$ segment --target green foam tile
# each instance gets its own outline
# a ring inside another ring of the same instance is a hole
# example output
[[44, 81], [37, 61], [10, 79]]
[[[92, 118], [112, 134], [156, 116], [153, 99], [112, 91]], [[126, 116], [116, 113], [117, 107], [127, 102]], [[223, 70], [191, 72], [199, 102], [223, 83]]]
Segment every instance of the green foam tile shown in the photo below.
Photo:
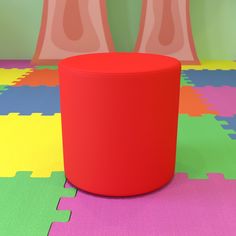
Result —
[[228, 135], [228, 131], [222, 129], [220, 125], [215, 119], [213, 115], [206, 115], [198, 117], [191, 117], [187, 115], [180, 115], [179, 118], [178, 143], [177, 150], [177, 155], [176, 172], [183, 172], [188, 174], [190, 178], [202, 179], [207, 178], [207, 173], [220, 173], [224, 174], [226, 179], [236, 179], [236, 141], [229, 138]]
[[180, 85], [183, 86], [192, 86], [194, 85], [190, 82], [192, 81], [189, 81], [187, 76], [182, 72], [181, 77]]
[[30, 172], [18, 172], [15, 178], [0, 178], [0, 235], [35, 236], [43, 236], [48, 234], [51, 224], [55, 221], [63, 221], [65, 222], [69, 220], [70, 212], [64, 211], [59, 213], [56, 209], [59, 201], [61, 197], [71, 197], [75, 196], [75, 189], [71, 188], [64, 188], [65, 181], [64, 172], [54, 172], [50, 178], [30, 178]]
[[41, 66], [35, 66], [35, 69], [38, 70], [48, 69], [53, 70], [57, 70], [58, 68], [59, 67], [55, 65], [49, 66], [51, 65], [45, 65]]
[[4, 85], [0, 85], [0, 94], [4, 92], [6, 89], [7, 91], [7, 87], [9, 86]]

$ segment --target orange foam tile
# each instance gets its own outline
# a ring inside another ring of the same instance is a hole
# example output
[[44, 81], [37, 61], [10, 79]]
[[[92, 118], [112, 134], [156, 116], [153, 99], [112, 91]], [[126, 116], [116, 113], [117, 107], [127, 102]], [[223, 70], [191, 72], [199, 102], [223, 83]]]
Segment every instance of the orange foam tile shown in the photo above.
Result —
[[59, 82], [59, 80], [58, 71], [56, 70], [43, 69], [41, 70], [35, 70], [27, 75], [22, 79], [20, 81], [16, 82], [14, 86], [58, 86]]
[[179, 110], [180, 114], [187, 114], [191, 116], [200, 116], [204, 114], [213, 114], [218, 115], [218, 113], [210, 108], [211, 105], [207, 103], [207, 100], [203, 99], [194, 89], [193, 87], [189, 86], [182, 86], [180, 90], [180, 101]]

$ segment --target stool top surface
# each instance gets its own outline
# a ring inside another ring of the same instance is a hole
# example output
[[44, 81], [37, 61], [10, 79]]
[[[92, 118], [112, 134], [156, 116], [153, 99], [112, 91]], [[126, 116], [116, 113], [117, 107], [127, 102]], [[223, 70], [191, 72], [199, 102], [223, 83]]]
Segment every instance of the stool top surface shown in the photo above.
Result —
[[154, 54], [138, 53], [98, 53], [94, 54], [88, 54], [71, 57], [67, 58], [63, 60], [59, 63], [59, 69], [61, 68], [65, 69], [69, 69], [80, 72], [89, 73], [119, 74], [140, 73], [155, 72], [161, 70], [173, 68], [180, 68], [181, 66], [180, 62], [176, 59], [171, 57]]

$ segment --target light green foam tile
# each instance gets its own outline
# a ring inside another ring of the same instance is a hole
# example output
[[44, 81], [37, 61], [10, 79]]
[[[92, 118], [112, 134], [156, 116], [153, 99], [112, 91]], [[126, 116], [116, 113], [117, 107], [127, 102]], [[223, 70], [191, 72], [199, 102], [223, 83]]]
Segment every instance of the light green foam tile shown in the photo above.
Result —
[[194, 86], [188, 78], [188, 77], [182, 70], [181, 77], [180, 84], [181, 88], [183, 86]]
[[35, 66], [35, 69], [38, 70], [48, 69], [53, 70], [57, 70], [58, 68], [58, 66], [54, 65], [49, 66], [51, 65], [43, 65], [41, 66]]
[[56, 221], [65, 222], [69, 221], [70, 211], [62, 211], [58, 212], [56, 209], [59, 201], [61, 197], [71, 197], [75, 196], [76, 190], [72, 188], [64, 188], [65, 181], [64, 172], [54, 172], [50, 178], [30, 178], [30, 172], [18, 172], [15, 178], [0, 178], [0, 235], [35, 236], [39, 236], [48, 235], [51, 224]]
[[0, 85], [0, 91], [1, 91], [5, 90], [7, 86], [4, 85]]
[[207, 178], [207, 173], [221, 173], [225, 175], [225, 178], [232, 179], [236, 179], [236, 140], [231, 140], [228, 136], [229, 131], [224, 130], [216, 120], [215, 121], [214, 115], [206, 115], [198, 117], [191, 117], [187, 115], [179, 115], [179, 122], [177, 154], [176, 172], [183, 172], [188, 174], [190, 178], [194, 178], [198, 179]]
[[10, 86], [4, 85], [0, 85], [0, 93], [1, 95], [4, 91], [8, 90], [8, 87]]

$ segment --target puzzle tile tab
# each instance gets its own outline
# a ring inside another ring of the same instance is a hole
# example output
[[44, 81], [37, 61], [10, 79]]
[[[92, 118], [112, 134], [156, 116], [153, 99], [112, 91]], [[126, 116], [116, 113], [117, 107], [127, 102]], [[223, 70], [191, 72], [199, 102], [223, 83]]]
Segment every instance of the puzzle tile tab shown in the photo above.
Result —
[[31, 69], [4, 69], [0, 68], [0, 85], [13, 85], [14, 83], [22, 78], [32, 71]]
[[[234, 117], [216, 117], [216, 121], [217, 119], [221, 124], [222, 127], [227, 130], [234, 130], [232, 131], [236, 132], [236, 115], [232, 116]], [[236, 139], [236, 134], [234, 133], [230, 134], [229, 133], [229, 137], [233, 138], [231, 139]]]
[[21, 87], [9, 87], [7, 91], [0, 95], [0, 115], [5, 115], [11, 113], [19, 113], [23, 115], [29, 115], [32, 113], [41, 113], [45, 115], [52, 115], [60, 112], [59, 87], [45, 87], [47, 86], [33, 87], [23, 86]]
[[216, 111], [217, 111], [218, 115], [221, 116], [231, 116], [236, 115], [236, 87], [231, 87], [227, 86], [217, 87], [205, 86], [207, 87], [195, 88], [198, 93], [200, 94], [203, 99], [206, 99], [209, 104], [211, 104], [210, 108]]
[[188, 70], [189, 71], [184, 71], [184, 72], [188, 78], [194, 85], [198, 87], [209, 86], [219, 87], [222, 86], [229, 86], [236, 87], [236, 70], [232, 70], [226, 71], [218, 70], [214, 71], [204, 70], [200, 71]]
[[1, 131], [0, 134], [1, 153], [0, 162], [0, 177], [13, 177], [17, 171], [32, 171], [32, 177], [48, 177], [54, 171], [63, 171], [62, 137], [61, 130], [61, 124], [60, 115], [48, 116], [42, 116], [39, 114], [34, 114], [30, 116], [20, 116], [16, 114], [11, 114], [7, 116], [0, 116]]
[[58, 66], [56, 65], [43, 65], [41, 66], [35, 66], [35, 69], [39, 70], [46, 69], [54, 70], [58, 70]]
[[41, 70], [33, 70], [33, 72], [27, 75], [22, 79], [20, 81], [16, 82], [15, 86], [58, 86], [59, 84], [59, 78], [58, 71], [56, 70], [43, 69]]
[[180, 115], [179, 118], [178, 141], [177, 150], [177, 156], [176, 171], [179, 172], [188, 174], [190, 178], [200, 179], [207, 178], [207, 173], [220, 173], [224, 174], [225, 178], [230, 179], [236, 179], [236, 160], [235, 156], [236, 150], [236, 140], [233, 140], [228, 137], [228, 131], [223, 129], [220, 125], [215, 119], [214, 115], [206, 115], [199, 117], [191, 117], [187, 115]]
[[179, 110], [180, 114], [187, 114], [191, 116], [200, 116], [204, 114], [218, 114], [217, 112], [210, 108], [209, 104], [207, 104], [207, 101], [202, 98], [201, 97], [197, 92], [194, 87], [186, 86], [180, 88], [180, 99]]
[[177, 174], [174, 179], [167, 187], [153, 193], [131, 198], [106, 198], [92, 195], [79, 191], [75, 198], [67, 198], [61, 199], [58, 210], [72, 210], [70, 222], [66, 223], [53, 223], [50, 231], [49, 236], [76, 236], [80, 235], [87, 236], [122, 236], [126, 235], [145, 236], [155, 235], [166, 236], [174, 235], [177, 236], [200, 236], [198, 235], [210, 236], [221, 235], [234, 236], [236, 232], [236, 206], [235, 202], [236, 192], [236, 180], [230, 180], [226, 181], [221, 175], [211, 174], [208, 180], [189, 180], [184, 174]]
[[181, 75], [181, 79], [180, 83], [181, 87], [184, 86], [193, 86], [193, 85], [189, 79], [188, 78], [186, 74], [182, 71]]
[[24, 172], [18, 172], [15, 178], [0, 178], [0, 220], [0, 234], [3, 236], [40, 236], [47, 235], [51, 224], [54, 221], [69, 221], [70, 212], [62, 212], [60, 214], [56, 211], [57, 205], [61, 197], [72, 197], [76, 194], [74, 189], [64, 189], [65, 178], [63, 172], [55, 172], [48, 178], [30, 178], [30, 173]]
[[0, 94], [7, 90], [8, 86], [0, 85]]

